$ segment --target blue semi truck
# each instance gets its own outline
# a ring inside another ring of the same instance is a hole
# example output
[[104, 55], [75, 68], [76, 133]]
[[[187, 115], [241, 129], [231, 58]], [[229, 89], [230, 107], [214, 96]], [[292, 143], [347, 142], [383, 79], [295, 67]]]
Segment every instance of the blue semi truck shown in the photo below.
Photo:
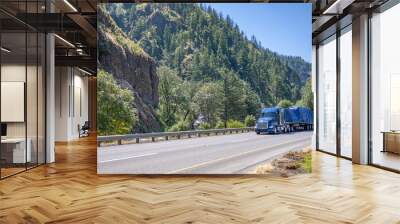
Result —
[[256, 122], [255, 131], [257, 134], [264, 133], [269, 133], [274, 134], [291, 132], [299, 130], [313, 130], [313, 111], [308, 108], [304, 107], [292, 107], [286, 108], [274, 107], [262, 109], [260, 117]]

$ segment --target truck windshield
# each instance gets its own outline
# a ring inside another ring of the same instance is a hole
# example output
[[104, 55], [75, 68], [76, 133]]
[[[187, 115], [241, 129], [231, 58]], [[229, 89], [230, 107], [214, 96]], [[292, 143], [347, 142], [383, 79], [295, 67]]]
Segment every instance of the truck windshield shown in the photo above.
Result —
[[263, 112], [261, 116], [263, 117], [267, 117], [274, 118], [276, 117], [276, 113], [274, 112]]

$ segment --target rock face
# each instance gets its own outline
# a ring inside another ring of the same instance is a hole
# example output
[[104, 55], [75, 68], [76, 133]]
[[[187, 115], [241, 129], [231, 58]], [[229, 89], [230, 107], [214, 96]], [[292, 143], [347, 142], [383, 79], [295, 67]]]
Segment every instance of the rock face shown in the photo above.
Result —
[[143, 51], [120, 30], [110, 16], [102, 10], [99, 10], [98, 15], [99, 22], [98, 41], [98, 46], [99, 50], [98, 57], [98, 65], [99, 69], [103, 69], [113, 75], [119, 85], [124, 88], [130, 89], [133, 93], [135, 97], [134, 105], [138, 112], [139, 122], [136, 128], [135, 132], [144, 132], [161, 131], [160, 125], [156, 117], [155, 107], [158, 103], [158, 77], [156, 73], [156, 65], [154, 60]]

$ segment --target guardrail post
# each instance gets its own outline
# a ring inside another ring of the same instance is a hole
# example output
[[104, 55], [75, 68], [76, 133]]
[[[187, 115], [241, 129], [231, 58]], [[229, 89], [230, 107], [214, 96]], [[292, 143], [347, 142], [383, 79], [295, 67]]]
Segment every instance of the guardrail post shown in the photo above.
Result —
[[117, 141], [118, 145], [122, 145], [122, 139], [120, 139]]
[[191, 134], [188, 134], [188, 138], [191, 138]]
[[155, 142], [155, 137], [152, 137], [152, 142]]
[[180, 139], [180, 135], [178, 133], [177, 138]]
[[199, 137], [201, 137], [201, 134], [199, 133], [196, 135]]
[[223, 135], [227, 134], [226, 133], [225, 129], [223, 132]]
[[165, 140], [168, 140], [169, 138], [169, 136], [165, 136]]
[[139, 138], [136, 138], [136, 143], [139, 143]]
[[208, 131], [207, 136], [210, 136], [210, 133]]
[[97, 142], [97, 146], [100, 147], [101, 147], [101, 142]]

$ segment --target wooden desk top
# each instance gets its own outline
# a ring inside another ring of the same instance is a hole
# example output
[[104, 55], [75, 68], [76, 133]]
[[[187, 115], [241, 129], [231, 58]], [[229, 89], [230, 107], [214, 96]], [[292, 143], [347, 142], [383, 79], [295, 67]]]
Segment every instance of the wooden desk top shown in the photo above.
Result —
[[[5, 144], [9, 143], [13, 144], [23, 142], [25, 142], [25, 138], [4, 138], [6, 139], [1, 139], [1, 143], [5, 143]], [[28, 137], [27, 141], [31, 140], [29, 138]]]
[[400, 131], [396, 130], [397, 131], [381, 131], [381, 133], [388, 134], [400, 134]]

